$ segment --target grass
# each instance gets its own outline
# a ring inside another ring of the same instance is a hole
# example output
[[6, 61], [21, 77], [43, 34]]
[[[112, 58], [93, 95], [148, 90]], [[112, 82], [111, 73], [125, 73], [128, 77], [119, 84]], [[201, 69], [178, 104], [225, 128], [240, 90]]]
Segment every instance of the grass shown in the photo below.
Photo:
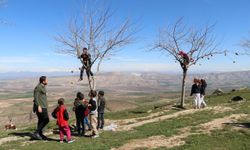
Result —
[[[233, 131], [232, 131], [229, 129], [225, 130], [217, 130], [211, 133], [213, 134], [209, 135], [204, 135], [206, 134], [200, 135], [195, 135], [189, 136], [186, 140], [186, 144], [182, 146], [173, 148], [170, 150], [195, 150], [199, 149], [206, 150], [215, 150], [213, 149], [222, 150], [238, 150], [249, 149], [250, 145], [249, 140], [250, 135], [250, 131], [249, 130]], [[159, 150], [163, 149], [165, 148], [159, 148]]]
[[[126, 143], [127, 143], [132, 139], [139, 139], [146, 138], [151, 136], [160, 135], [164, 135], [168, 137], [174, 135], [179, 134], [179, 129], [186, 127], [191, 127], [191, 132], [196, 132], [197, 130], [196, 126], [200, 124], [205, 123], [217, 118], [221, 118], [227, 116], [231, 114], [242, 113], [250, 114], [250, 101], [248, 101], [250, 98], [250, 91], [246, 90], [247, 91], [243, 91], [225, 94], [220, 96], [208, 96], [206, 100], [209, 106], [215, 106], [220, 105], [229, 106], [235, 109], [231, 111], [219, 113], [215, 113], [211, 110], [205, 110], [188, 115], [180, 116], [176, 118], [156, 122], [142, 125], [142, 126], [135, 128], [135, 130], [124, 132], [103, 132], [98, 139], [85, 138], [81, 138], [77, 139], [75, 143], [69, 144], [61, 144], [57, 142], [38, 142], [29, 144], [25, 146], [21, 146], [25, 140], [7, 143], [0, 147], [1, 150], [14, 149], [26, 150], [55, 149], [63, 149], [61, 150], [72, 149], [76, 150], [81, 149], [99, 149], [104, 150], [112, 148], [121, 146]], [[171, 148], [174, 150], [182, 150], [186, 149], [190, 150], [203, 149], [237, 149], [250, 149], [250, 143], [248, 142], [250, 138], [250, 131], [246, 129], [238, 131], [233, 131], [231, 126], [226, 126], [226, 129], [213, 131], [211, 135], [202, 134], [200, 135], [192, 135], [185, 139], [186, 144], [182, 146]], [[153, 105], [151, 106], [140, 106], [139, 108], [131, 110], [118, 112], [114, 113], [107, 113], [105, 118], [114, 119], [123, 119], [146, 116], [149, 115], [148, 111], [151, 110], [154, 112], [162, 111], [162, 109], [158, 109], [154, 110], [153, 109]], [[239, 95], [247, 99], [247, 101], [240, 103], [231, 102], [230, 98]], [[21, 132], [29, 132], [34, 131], [34, 125], [33, 125]], [[51, 122], [49, 128], [53, 128], [55, 126], [55, 122]], [[191, 107], [191, 99], [189, 99], [187, 105], [189, 107]], [[239, 121], [244, 122], [248, 122], [247, 118], [244, 118]], [[167, 105], [166, 103], [159, 105], [163, 108]], [[177, 110], [168, 112], [173, 114]], [[58, 139], [60, 135], [56, 135], [55, 139]], [[3, 133], [3, 137], [7, 134]], [[2, 134], [0, 131], [0, 138]], [[166, 149], [164, 148], [158, 148], [161, 149]]]
[[27, 98], [32, 98], [33, 96], [33, 92], [27, 92], [25, 93], [20, 93], [18, 94], [14, 93], [16, 94], [11, 93], [1, 94], [0, 100], [14, 99]]

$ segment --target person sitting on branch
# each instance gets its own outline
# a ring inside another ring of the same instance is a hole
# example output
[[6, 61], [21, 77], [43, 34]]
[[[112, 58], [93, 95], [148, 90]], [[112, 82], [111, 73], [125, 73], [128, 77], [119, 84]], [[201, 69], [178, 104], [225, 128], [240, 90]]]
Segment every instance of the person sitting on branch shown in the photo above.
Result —
[[92, 71], [91, 70], [92, 64], [91, 60], [91, 56], [88, 52], [88, 49], [87, 48], [83, 48], [83, 52], [79, 58], [81, 61], [83, 65], [81, 69], [80, 67], [81, 72], [80, 73], [80, 77], [79, 81], [83, 80], [83, 76], [84, 70], [85, 68], [88, 79], [90, 79], [89, 77], [91, 76], [94, 81], [94, 76]]
[[184, 66], [185, 65], [188, 65], [190, 62], [189, 56], [184, 52], [182, 51], [180, 51], [179, 54], [181, 57], [183, 61]]

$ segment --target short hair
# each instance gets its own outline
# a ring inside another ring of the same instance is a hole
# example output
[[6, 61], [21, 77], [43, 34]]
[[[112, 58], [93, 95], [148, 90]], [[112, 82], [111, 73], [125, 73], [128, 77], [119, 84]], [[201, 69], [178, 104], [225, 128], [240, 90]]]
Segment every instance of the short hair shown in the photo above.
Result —
[[102, 90], [98, 92], [99, 95], [104, 96], [104, 90], [103, 92]]
[[97, 93], [95, 90], [91, 90], [89, 93], [89, 96], [96, 97]]
[[202, 85], [206, 84], [206, 83], [205, 79], [201, 79], [200, 82], [201, 80], [201, 84], [204, 84]]
[[76, 97], [81, 100], [85, 99], [84, 98], [84, 94], [80, 92], [77, 92], [77, 93]]
[[58, 98], [58, 104], [60, 105], [64, 105], [64, 100], [65, 102], [64, 98], [60, 98], [59, 100]]
[[42, 76], [39, 78], [39, 82], [42, 83], [45, 81], [46, 81], [47, 76], [46, 78], [46, 76]]
[[88, 50], [85, 46], [83, 49], [84, 50]]

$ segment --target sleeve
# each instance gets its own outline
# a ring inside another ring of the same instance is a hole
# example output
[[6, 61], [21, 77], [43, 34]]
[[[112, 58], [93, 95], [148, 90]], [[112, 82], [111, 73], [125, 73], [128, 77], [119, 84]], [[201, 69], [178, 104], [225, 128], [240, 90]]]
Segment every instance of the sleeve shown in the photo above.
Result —
[[40, 91], [41, 93], [42, 91], [40, 86], [37, 86], [34, 91], [34, 103], [38, 106], [42, 106], [41, 101], [39, 95]]
[[194, 95], [193, 94], [193, 92], [194, 86], [192, 85], [190, 96]]
[[92, 111], [96, 109], [97, 105], [96, 106], [96, 101], [92, 100], [91, 101], [91, 109]]
[[34, 95], [34, 101], [33, 101], [35, 105], [38, 105], [37, 97], [38, 99], [37, 91], [37, 87], [35, 87], [33, 97]]
[[67, 122], [69, 120], [69, 116], [66, 108], [64, 111], [64, 118]]
[[53, 118], [57, 119], [56, 112], [57, 114], [57, 108], [53, 110], [52, 114], [51, 114]]
[[105, 109], [106, 103], [106, 101], [104, 97], [103, 102], [103, 106]]

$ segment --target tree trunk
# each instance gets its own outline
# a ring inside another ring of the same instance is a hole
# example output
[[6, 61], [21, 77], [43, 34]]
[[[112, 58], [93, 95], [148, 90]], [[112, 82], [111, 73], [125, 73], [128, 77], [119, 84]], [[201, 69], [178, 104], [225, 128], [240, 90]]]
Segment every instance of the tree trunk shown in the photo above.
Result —
[[186, 83], [187, 69], [185, 68], [183, 68], [183, 72], [182, 87], [181, 101], [181, 105], [179, 105], [183, 108], [184, 108], [185, 102], [185, 95]]

